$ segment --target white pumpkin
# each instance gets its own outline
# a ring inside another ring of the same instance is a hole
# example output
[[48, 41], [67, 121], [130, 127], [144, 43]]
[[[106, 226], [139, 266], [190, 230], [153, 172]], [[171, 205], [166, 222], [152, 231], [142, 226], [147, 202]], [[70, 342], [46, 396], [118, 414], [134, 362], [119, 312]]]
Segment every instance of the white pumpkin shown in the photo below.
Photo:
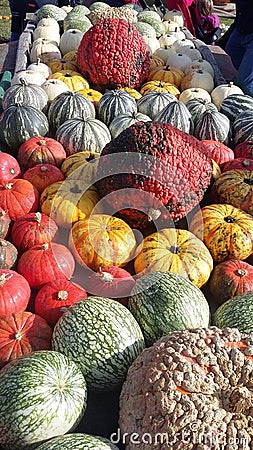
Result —
[[156, 50], [160, 48], [159, 40], [155, 37], [151, 37], [151, 36], [144, 35], [143, 38], [146, 44], [149, 49], [149, 51], [151, 55], [155, 53]]
[[172, 48], [176, 51], [174, 52], [180, 53], [183, 48], [188, 47], [193, 47], [193, 44], [191, 40], [186, 38], [182, 39], [179, 39], [175, 41], [172, 45]]
[[51, 41], [42, 38], [38, 38], [33, 44], [30, 53], [30, 59], [31, 63], [36, 62], [39, 58], [41, 62], [45, 62], [48, 60], [57, 59], [61, 59], [62, 55], [60, 50], [55, 42]]
[[214, 71], [212, 66], [208, 61], [201, 58], [195, 60], [193, 60], [191, 64], [186, 68], [185, 72], [186, 76], [189, 72], [190, 73], [195, 70], [202, 69], [208, 72], [214, 77]]
[[174, 21], [170, 20], [163, 20], [163, 23], [166, 33], [171, 31], [175, 31], [176, 28], [178, 28], [178, 24]]
[[220, 109], [221, 103], [222, 103], [224, 99], [233, 94], [244, 94], [242, 90], [242, 89], [237, 86], [232, 82], [229, 82], [229, 83], [216, 86], [211, 93], [211, 97], [212, 101], [218, 109], [219, 111]]
[[163, 35], [159, 37], [159, 42], [161, 47], [165, 46], [169, 46], [171, 47], [172, 45], [177, 39], [173, 33], [171, 32], [168, 33]]
[[157, 48], [155, 52], [154, 51], [154, 56], [155, 56], [163, 60], [165, 64], [169, 57], [176, 53], [174, 49], [172, 47], [168, 46], [163, 46], [165, 47], [161, 47]]
[[25, 79], [28, 84], [38, 85], [41, 86], [46, 80], [46, 78], [40, 73], [30, 70], [26, 69], [28, 70], [23, 70], [15, 73], [12, 78], [11, 82], [11, 86], [12, 85], [22, 84], [21, 80]]
[[55, 28], [54, 26], [46, 25], [42, 25], [36, 27], [33, 32], [33, 39], [34, 41], [40, 38], [41, 38], [53, 41], [57, 43], [57, 45], [59, 45], [60, 39], [60, 32], [55, 30]]
[[191, 61], [190, 57], [182, 53], [176, 53], [172, 55], [171, 55], [166, 62], [166, 65], [169, 65], [174, 66], [178, 68], [184, 72], [184, 71], [186, 68], [191, 62]]
[[179, 100], [185, 104], [186, 104], [191, 100], [195, 98], [198, 98], [205, 99], [209, 102], [211, 102], [211, 97], [209, 93], [204, 89], [200, 88], [189, 88], [187, 89], [182, 91], [179, 97]]
[[32, 64], [28, 65], [27, 70], [31, 70], [35, 72], [40, 73], [47, 79], [52, 73], [52, 71], [50, 67], [47, 64], [40, 62], [40, 59], [38, 59], [37, 62], [31, 63]]
[[213, 78], [210, 74], [210, 73], [201, 69], [191, 72], [187, 75], [185, 75], [181, 82], [181, 89], [182, 91], [186, 89], [193, 88], [201, 88], [205, 90], [209, 93], [213, 92], [214, 86], [214, 82]]
[[73, 51], [77, 50], [84, 34], [83, 32], [77, 29], [68, 29], [62, 34], [59, 45], [61, 52], [63, 55], [71, 51]]
[[184, 18], [183, 14], [179, 11], [175, 9], [172, 10], [168, 11], [167, 11], [163, 18], [166, 22], [166, 20], [171, 20], [175, 22], [180, 26], [178, 27], [183, 27], [184, 25]]
[[191, 47], [186, 46], [181, 48], [181, 53], [185, 54], [190, 57], [190, 58], [192, 61], [196, 59], [201, 58], [201, 54], [199, 50], [193, 46]]
[[40, 19], [41, 20], [37, 23], [37, 27], [42, 26], [49, 26], [53, 28], [60, 33], [60, 27], [56, 19], [55, 19], [51, 17], [47, 17]]
[[59, 95], [64, 92], [70, 91], [70, 90], [66, 84], [62, 81], [58, 79], [49, 79], [45, 81], [41, 86], [44, 90], [46, 93], [48, 97], [48, 102], [49, 104]]

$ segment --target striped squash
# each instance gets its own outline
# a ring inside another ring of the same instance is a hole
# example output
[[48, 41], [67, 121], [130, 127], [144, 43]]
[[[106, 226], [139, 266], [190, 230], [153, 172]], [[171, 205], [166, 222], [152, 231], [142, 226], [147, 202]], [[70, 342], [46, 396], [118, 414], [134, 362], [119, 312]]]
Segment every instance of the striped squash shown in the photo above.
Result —
[[186, 103], [186, 105], [188, 109], [191, 114], [193, 121], [196, 126], [197, 122], [201, 119], [202, 114], [206, 111], [212, 112], [218, 111], [216, 106], [210, 101], [204, 98], [193, 98]]
[[253, 139], [253, 110], [248, 110], [250, 111], [244, 111], [239, 114], [233, 123], [233, 125], [234, 145], [237, 145], [243, 142], [248, 141], [252, 141]]
[[132, 289], [128, 304], [129, 309], [141, 327], [146, 343], [149, 346], [163, 336], [173, 331], [208, 326], [210, 318], [209, 306], [201, 290], [195, 286], [187, 279], [178, 274], [157, 271], [148, 274], [137, 280], [135, 285]]
[[87, 382], [88, 388], [95, 391], [107, 391], [119, 387], [124, 380], [128, 369], [135, 359], [144, 350], [144, 340], [140, 327], [128, 309], [116, 301], [108, 298], [90, 296], [85, 299], [81, 300], [70, 307], [59, 320], [55, 326], [52, 339], [52, 348], [66, 355], [76, 362], [81, 369], [84, 376]]
[[44, 443], [37, 448], [37, 450], [118, 450], [118, 448], [109, 440], [105, 438], [97, 436], [96, 437], [91, 435], [80, 433], [73, 433], [54, 438], [49, 441]]
[[67, 91], [62, 93], [55, 98], [51, 103], [48, 110], [48, 118], [50, 126], [55, 130], [63, 123], [67, 120], [77, 117], [85, 117], [83, 116], [94, 118], [96, 114], [94, 105], [90, 100], [83, 95], [79, 93], [71, 91]]
[[65, 433], [76, 427], [86, 408], [87, 389], [85, 380], [80, 370], [75, 363], [62, 354], [54, 351], [42, 350], [18, 358], [6, 365], [0, 372], [0, 408], [1, 412], [0, 431], [0, 444], [3, 449], [21, 450], [37, 446], [46, 440]]
[[144, 122], [151, 121], [151, 118], [139, 112], [125, 112], [127, 113], [120, 114], [114, 118], [111, 122], [109, 126], [109, 129], [113, 138], [117, 137], [121, 132], [132, 125], [137, 122]]
[[0, 122], [0, 131], [1, 141], [12, 149], [17, 150], [20, 146], [23, 143], [32, 137], [37, 136], [45, 136], [49, 130], [49, 125], [48, 120], [45, 114], [37, 108], [23, 104], [16, 104], [10, 106], [3, 111]]
[[37, 85], [29, 84], [25, 79], [21, 79], [21, 84], [17, 84], [9, 87], [6, 91], [2, 99], [2, 104], [3, 110], [16, 103], [29, 105], [41, 110], [44, 110], [47, 105], [48, 97], [45, 91], [41, 86]]
[[57, 130], [56, 133], [56, 139], [64, 146], [67, 156], [68, 156], [81, 151], [86, 151], [100, 153], [106, 144], [111, 141], [111, 135], [109, 129], [102, 121], [88, 117], [76, 118], [65, 121]]
[[193, 120], [189, 111], [183, 102], [177, 100], [170, 103], [161, 110], [154, 118], [154, 122], [158, 122], [169, 123], [186, 133], [193, 134], [194, 128]]
[[215, 312], [213, 318], [213, 324], [218, 327], [222, 329], [227, 327], [232, 328], [238, 328], [242, 332], [247, 334], [253, 332], [253, 292], [249, 291], [242, 294], [229, 299], [222, 304], [218, 308]]
[[232, 94], [224, 99], [221, 104], [220, 108], [220, 112], [226, 115], [232, 124], [241, 112], [246, 111], [253, 110], [253, 99], [251, 96], [244, 94]]
[[149, 117], [153, 120], [156, 115], [166, 106], [170, 103], [176, 100], [174, 95], [167, 92], [154, 90], [147, 93], [141, 97], [142, 98], [137, 101], [137, 107], [139, 112]]
[[108, 126], [116, 116], [125, 113], [137, 113], [137, 107], [135, 99], [127, 92], [119, 89], [115, 90], [110, 90], [103, 94], [97, 105], [98, 119], [105, 123]]
[[194, 136], [200, 140], [215, 140], [225, 144], [226, 146], [230, 142], [231, 134], [230, 120], [223, 114], [217, 111], [209, 111], [204, 112], [196, 124], [194, 134]]

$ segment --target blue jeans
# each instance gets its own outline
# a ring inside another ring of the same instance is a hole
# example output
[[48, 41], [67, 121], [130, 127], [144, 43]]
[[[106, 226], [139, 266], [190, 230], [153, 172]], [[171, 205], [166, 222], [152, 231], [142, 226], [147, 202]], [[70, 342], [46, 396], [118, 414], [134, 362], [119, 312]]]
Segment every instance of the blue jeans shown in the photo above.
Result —
[[245, 35], [239, 33], [237, 29], [234, 29], [227, 43], [225, 50], [231, 58], [232, 62], [234, 66], [237, 70], [246, 88], [253, 94], [253, 33]]

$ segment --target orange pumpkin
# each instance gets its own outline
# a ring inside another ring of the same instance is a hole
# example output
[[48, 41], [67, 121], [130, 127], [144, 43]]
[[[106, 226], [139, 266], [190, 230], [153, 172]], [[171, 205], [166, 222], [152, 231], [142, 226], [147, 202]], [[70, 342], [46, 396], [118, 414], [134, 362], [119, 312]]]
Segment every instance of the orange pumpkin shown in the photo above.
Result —
[[64, 176], [61, 170], [52, 164], [38, 164], [33, 167], [28, 169], [23, 175], [23, 178], [29, 181], [37, 188], [40, 193], [48, 186], [56, 182], [64, 180]]
[[153, 55], [150, 56], [150, 71], [154, 69], [156, 67], [160, 67], [164, 66], [164, 60], [158, 57], [153, 54]]
[[122, 220], [116, 217], [104, 214], [94, 214], [87, 219], [81, 220], [74, 224], [69, 236], [69, 247], [77, 262], [81, 265], [96, 271], [101, 267], [116, 266], [121, 267], [126, 265], [132, 257], [136, 244], [135, 236], [131, 228]]
[[231, 205], [225, 204], [213, 204], [204, 207], [196, 212], [190, 222], [189, 230], [205, 243], [213, 258], [217, 263], [230, 259], [237, 259], [244, 260], [252, 253], [253, 231], [253, 217], [241, 210]]
[[150, 272], [157, 271], [167, 271], [176, 273], [189, 279], [195, 286], [200, 287], [204, 285], [208, 280], [213, 268], [213, 260], [211, 255], [204, 243], [193, 234], [187, 230], [171, 228], [165, 228], [146, 237], [143, 241], [137, 248], [134, 263], [135, 272], [139, 275], [143, 276]]
[[148, 79], [150, 81], [154, 80], [158, 80], [171, 83], [180, 88], [181, 83], [184, 76], [184, 72], [178, 68], [168, 65], [160, 67], [161, 66], [159, 66], [150, 71], [150, 73]]
[[69, 177], [86, 181], [86, 183], [90, 185], [94, 183], [96, 180], [98, 161], [100, 154], [96, 152], [82, 151], [68, 156], [62, 164], [61, 169], [62, 172], [66, 178]]
[[76, 71], [77, 69], [77, 67], [75, 63], [64, 59], [52, 59], [54, 60], [50, 60], [46, 63], [49, 68], [51, 69], [52, 73], [52, 74], [63, 70], [70, 71]]
[[71, 51], [70, 51], [63, 55], [63, 59], [67, 61], [70, 61], [76, 63], [77, 59], [77, 50], [73, 50]]
[[80, 91], [80, 90], [85, 88], [89, 88], [89, 84], [87, 80], [78, 72], [74, 71], [62, 70], [52, 74], [48, 79], [59, 79], [59, 80], [64, 82], [71, 91]]

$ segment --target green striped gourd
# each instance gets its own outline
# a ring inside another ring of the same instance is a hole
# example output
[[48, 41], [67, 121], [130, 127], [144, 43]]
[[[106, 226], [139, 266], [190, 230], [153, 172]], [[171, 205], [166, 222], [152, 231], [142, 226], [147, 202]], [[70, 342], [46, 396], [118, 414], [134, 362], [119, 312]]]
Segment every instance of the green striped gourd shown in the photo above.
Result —
[[45, 4], [38, 10], [36, 14], [36, 19], [38, 23], [42, 18], [46, 18], [49, 17], [53, 18], [58, 22], [63, 22], [67, 14], [63, 9], [55, 5], [51, 4]]
[[67, 91], [62, 93], [55, 98], [51, 103], [48, 110], [48, 118], [50, 126], [55, 130], [63, 123], [67, 120], [73, 118], [80, 117], [84, 116], [94, 118], [96, 114], [95, 109], [93, 102], [80, 93], [71, 91]]
[[154, 122], [169, 123], [186, 133], [192, 134], [194, 130], [193, 120], [191, 114], [187, 108], [184, 103], [177, 100], [175, 100], [163, 108], [154, 118]]
[[118, 450], [118, 447], [112, 444], [110, 440], [103, 437], [95, 436], [90, 435], [82, 433], [74, 433], [54, 438], [47, 442], [37, 447], [37, 450]]
[[239, 114], [235, 120], [233, 124], [234, 145], [236, 145], [246, 141], [252, 141], [253, 139], [253, 110], [248, 110], [250, 111], [244, 111]]
[[165, 107], [170, 103], [175, 101], [176, 97], [174, 95], [167, 92], [153, 90], [147, 93], [140, 98], [137, 102], [137, 107], [139, 112], [150, 117], [153, 120], [158, 113]]
[[110, 90], [103, 94], [97, 105], [98, 119], [105, 123], [108, 126], [115, 117], [121, 114], [128, 112], [132, 113], [137, 112], [137, 107], [135, 99], [127, 92], [122, 90], [118, 90]]
[[143, 36], [147, 36], [151, 38], [156, 38], [156, 32], [154, 28], [149, 23], [143, 22], [135, 22], [134, 25], [140, 33]]
[[0, 140], [12, 149], [17, 150], [21, 144], [29, 139], [29, 138], [37, 136], [45, 136], [49, 130], [49, 124], [46, 115], [40, 110], [34, 107], [24, 104], [17, 103], [8, 107], [3, 111], [0, 122]]
[[233, 328], [238, 328], [241, 332], [246, 333], [253, 333], [253, 292], [249, 291], [242, 294], [229, 299], [219, 306], [215, 312], [213, 318], [213, 324], [218, 327], [222, 329], [226, 327]]
[[128, 368], [144, 348], [144, 339], [140, 327], [128, 309], [115, 300], [99, 297], [91, 296], [78, 302], [67, 310], [56, 324], [53, 332], [52, 345], [53, 349], [63, 353], [77, 363], [81, 369], [86, 380], [89, 388], [96, 391], [107, 391], [119, 386], [124, 381]]
[[141, 327], [147, 345], [151, 345], [162, 336], [174, 331], [200, 327], [208, 327], [210, 316], [209, 306], [201, 290], [188, 280], [180, 275], [169, 272], [161, 272], [159, 271], [150, 273], [137, 280], [129, 298], [128, 307]]
[[87, 392], [85, 379], [76, 364], [65, 356], [57, 352], [44, 350], [35, 352], [18, 358], [7, 364], [0, 372], [0, 408], [1, 412], [0, 429], [0, 447], [5, 450], [18, 450], [36, 447], [45, 440], [64, 434], [75, 428], [83, 415], [86, 407], [86, 398]]
[[193, 121], [195, 125], [200, 119], [202, 115], [205, 111], [210, 111], [210, 112], [214, 111], [218, 111], [217, 107], [210, 101], [206, 99], [198, 98], [193, 98], [186, 103], [187, 108], [191, 114]]
[[64, 31], [68, 30], [69, 29], [78, 29], [84, 32], [89, 28], [92, 26], [91, 22], [87, 16], [90, 12], [89, 8], [88, 8], [84, 5], [77, 5], [69, 12], [65, 18], [63, 23], [63, 27]]
[[48, 97], [46, 93], [42, 87], [38, 85], [30, 84], [25, 79], [21, 79], [21, 84], [16, 84], [9, 87], [6, 91], [3, 97], [2, 102], [3, 109], [5, 109], [12, 105], [16, 103], [25, 104], [29, 106], [32, 106], [43, 111], [46, 107], [48, 102]]
[[109, 129], [113, 138], [117, 137], [121, 132], [132, 125], [137, 122], [144, 122], [151, 121], [151, 118], [141, 113], [136, 112], [130, 113], [131, 112], [126, 112], [126, 113], [116, 116], [112, 121], [109, 126]]
[[147, 23], [153, 27], [156, 33], [156, 37], [158, 38], [163, 35], [165, 34], [165, 28], [159, 14], [154, 11], [143, 11], [138, 14], [138, 21]]
[[66, 121], [56, 130], [56, 139], [62, 144], [65, 149], [67, 156], [82, 151], [87, 151], [101, 153], [101, 152], [105, 145], [111, 141], [111, 135], [109, 129], [102, 121], [88, 117], [76, 117], [78, 118], [73, 118]]
[[221, 104], [220, 108], [220, 112], [226, 115], [232, 124], [241, 112], [246, 111], [253, 110], [253, 99], [251, 96], [244, 94], [232, 94], [224, 99]]
[[214, 111], [208, 110], [203, 113], [200, 118], [197, 122], [195, 127], [194, 136], [200, 140], [215, 140], [225, 144], [226, 146], [230, 142], [231, 134], [230, 120], [223, 114], [218, 111]]

